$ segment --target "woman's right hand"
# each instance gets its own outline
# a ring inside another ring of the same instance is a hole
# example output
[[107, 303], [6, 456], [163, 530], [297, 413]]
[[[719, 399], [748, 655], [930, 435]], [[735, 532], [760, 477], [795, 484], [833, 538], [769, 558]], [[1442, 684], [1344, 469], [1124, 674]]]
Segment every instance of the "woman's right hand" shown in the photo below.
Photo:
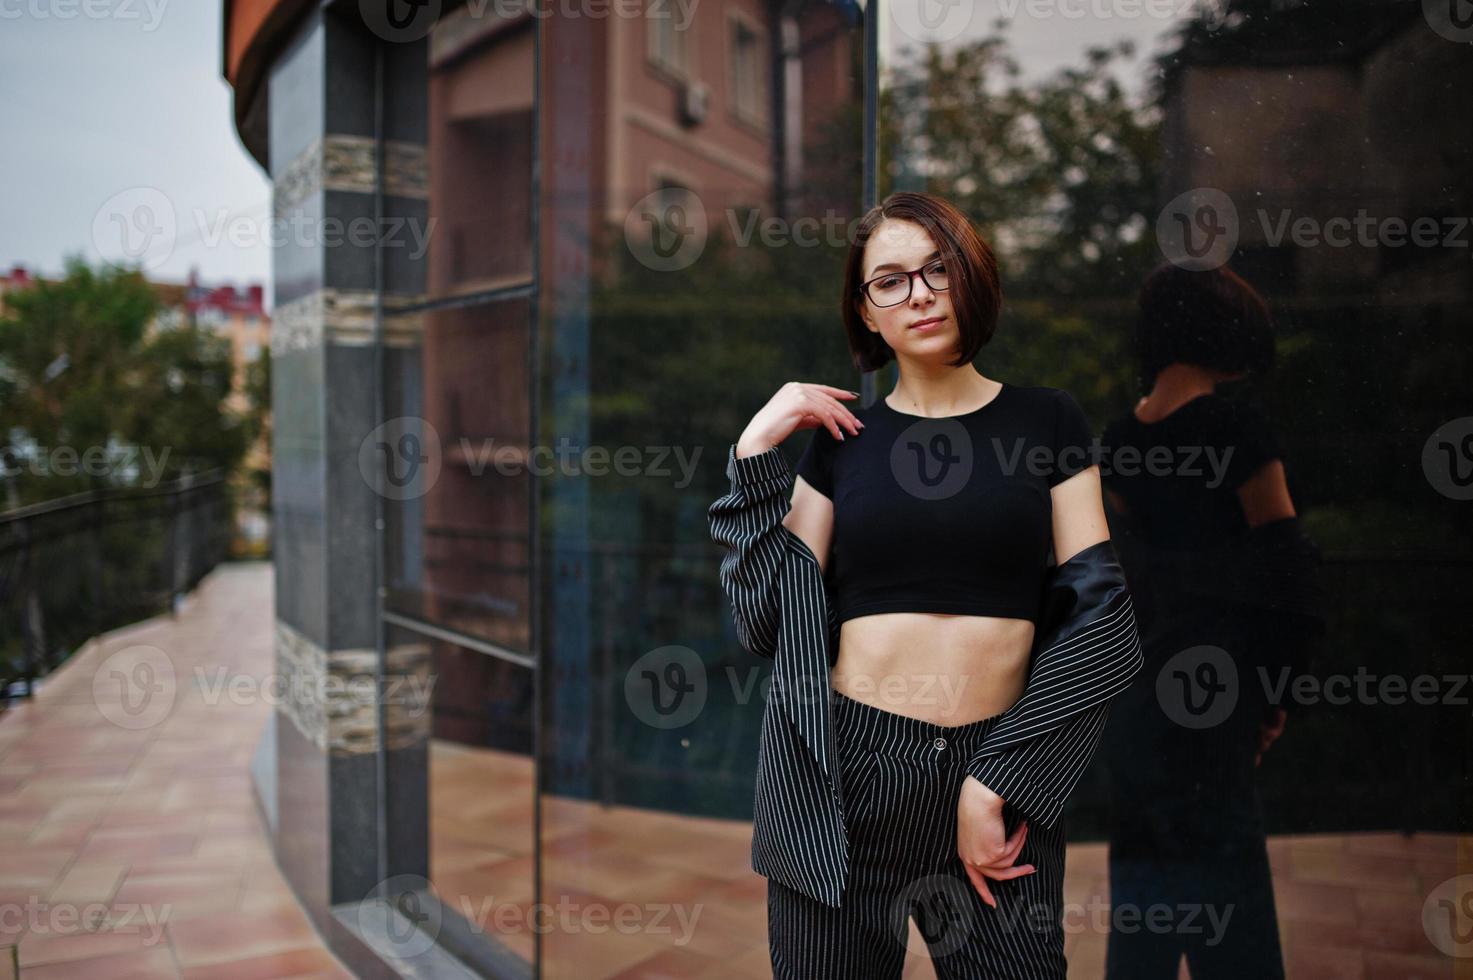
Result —
[[969, 774], [963, 781], [959, 794], [957, 820], [957, 852], [966, 873], [984, 902], [995, 909], [998, 903], [986, 879], [1008, 880], [1037, 872], [1034, 864], [1013, 864], [1021, 854], [1028, 830], [1028, 820], [1022, 817], [1010, 837], [1006, 831], [1003, 798]]
[[817, 383], [791, 381], [784, 384], [754, 416], [737, 442], [735, 454], [739, 457], [755, 455], [781, 444], [795, 431], [824, 425], [839, 441], [844, 438], [841, 426], [856, 435], [863, 425], [839, 399], [859, 397], [857, 392]]

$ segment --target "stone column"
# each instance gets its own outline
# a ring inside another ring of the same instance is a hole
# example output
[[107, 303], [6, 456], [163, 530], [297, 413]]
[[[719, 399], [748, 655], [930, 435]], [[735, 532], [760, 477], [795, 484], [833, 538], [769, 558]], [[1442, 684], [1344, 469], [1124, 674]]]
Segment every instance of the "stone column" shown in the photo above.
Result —
[[[375, 492], [360, 464], [360, 447], [379, 423], [374, 384], [375, 252], [381, 251], [385, 306], [401, 305], [423, 295], [423, 255], [412, 248], [386, 248], [373, 241], [376, 185], [375, 56], [384, 58], [385, 233], [406, 235], [404, 222], [426, 222], [425, 41], [386, 44], [361, 25], [354, 3], [331, 8], [312, 7], [271, 69], [269, 84], [269, 164], [279, 238], [273, 245], [274, 297], [272, 352], [275, 663], [281, 697], [253, 768], [268, 813], [278, 863], [320, 928], [331, 934], [330, 906], [365, 899], [379, 880], [376, 675]], [[401, 699], [389, 703], [389, 874], [428, 874], [426, 747], [430, 709]], [[428, 691], [429, 652], [423, 643], [390, 649], [387, 683], [400, 693]], [[385, 319], [386, 374], [392, 358], [418, 357], [413, 318]], [[392, 684], [414, 674], [419, 682]]]

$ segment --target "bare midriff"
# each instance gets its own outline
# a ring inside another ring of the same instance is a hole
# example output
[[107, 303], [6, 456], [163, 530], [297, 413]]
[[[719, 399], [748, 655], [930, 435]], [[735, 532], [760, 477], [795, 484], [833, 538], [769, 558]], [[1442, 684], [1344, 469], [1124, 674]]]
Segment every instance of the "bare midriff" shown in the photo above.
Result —
[[1016, 703], [1024, 690], [1035, 625], [1026, 619], [960, 614], [896, 612], [861, 616], [841, 622], [838, 655], [829, 675], [832, 688], [853, 699], [892, 712], [947, 726], [961, 725], [1002, 713]]

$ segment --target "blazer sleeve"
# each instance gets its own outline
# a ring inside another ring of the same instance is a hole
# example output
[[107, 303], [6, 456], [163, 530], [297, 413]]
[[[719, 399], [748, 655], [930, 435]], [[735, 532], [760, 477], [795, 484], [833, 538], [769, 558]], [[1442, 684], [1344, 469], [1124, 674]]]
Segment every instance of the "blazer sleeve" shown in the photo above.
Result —
[[1109, 699], [1126, 687], [1145, 662], [1127, 584], [1110, 539], [1091, 545], [1051, 570], [1045, 589], [1045, 601], [1025, 689], [1018, 701], [1003, 713], [968, 762], [968, 772], [1040, 826], [1052, 827], [1061, 815], [1064, 802], [1084, 772], [1099, 743], [1108, 714]]
[[739, 644], [751, 654], [772, 660], [775, 656], [781, 617], [779, 592], [782, 568], [787, 552], [786, 534], [792, 533], [781, 523], [790, 507], [791, 471], [777, 446], [755, 455], [737, 457], [734, 442], [728, 450], [726, 472], [731, 484], [730, 492], [714, 501], [707, 510], [712, 538], [726, 549], [720, 565], [720, 582], [731, 604]]

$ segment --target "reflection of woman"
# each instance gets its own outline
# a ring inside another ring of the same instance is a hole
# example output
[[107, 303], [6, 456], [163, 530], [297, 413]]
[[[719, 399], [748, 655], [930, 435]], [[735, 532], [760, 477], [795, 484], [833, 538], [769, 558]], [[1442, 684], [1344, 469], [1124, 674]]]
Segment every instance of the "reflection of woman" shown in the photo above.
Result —
[[[940, 977], [1065, 977], [1061, 915], [1065, 833], [1058, 814], [1097, 745], [1109, 699], [1139, 667], [1140, 652], [1128, 595], [1107, 534], [1098, 468], [1084, 465], [1091, 429], [1074, 399], [1060, 389], [1006, 384], [980, 375], [970, 362], [995, 329], [1001, 297], [993, 253], [962, 213], [935, 196], [898, 192], [864, 217], [849, 253], [842, 314], [857, 367], [872, 371], [894, 356], [901, 376], [889, 396], [858, 410], [841, 402], [855, 393], [821, 384], [789, 382], [754, 416], [727, 459], [734, 490], [711, 506], [713, 536], [730, 550], [721, 571], [744, 647], [776, 661], [759, 763], [753, 851], [754, 867], [768, 877], [769, 933], [774, 972], [778, 977], [899, 977], [904, 963], [907, 912], [915, 916]], [[815, 743], [823, 760], [824, 725], [789, 697], [792, 725], [774, 713], [773, 699], [805, 673], [810, 648], [825, 653], [823, 702], [832, 702], [838, 818], [825, 823], [830, 792], [801, 748]], [[801, 428], [814, 429], [799, 464], [791, 501], [779, 443]], [[826, 610], [837, 632], [811, 646], [800, 631]]]
[[[1191, 271], [1165, 264], [1148, 277], [1141, 291], [1137, 343], [1147, 393], [1129, 414], [1108, 424], [1101, 440], [1108, 464], [1104, 478], [1122, 559], [1137, 606], [1147, 667], [1115, 705], [1105, 739], [1111, 789], [1110, 878], [1114, 925], [1108, 941], [1107, 977], [1174, 980], [1184, 953], [1194, 979], [1284, 976], [1256, 774], [1259, 754], [1283, 728], [1284, 709], [1269, 698], [1282, 680], [1276, 671], [1293, 669], [1314, 626], [1309, 557], [1298, 529], [1278, 440], [1260, 412], [1226, 391], [1226, 383], [1269, 366], [1273, 350], [1270, 319], [1261, 297], [1231, 270]], [[1142, 926], [1151, 908], [1165, 908], [1173, 918], [1154, 929]], [[1193, 929], [1183, 920], [1188, 908], [1196, 909]]]

